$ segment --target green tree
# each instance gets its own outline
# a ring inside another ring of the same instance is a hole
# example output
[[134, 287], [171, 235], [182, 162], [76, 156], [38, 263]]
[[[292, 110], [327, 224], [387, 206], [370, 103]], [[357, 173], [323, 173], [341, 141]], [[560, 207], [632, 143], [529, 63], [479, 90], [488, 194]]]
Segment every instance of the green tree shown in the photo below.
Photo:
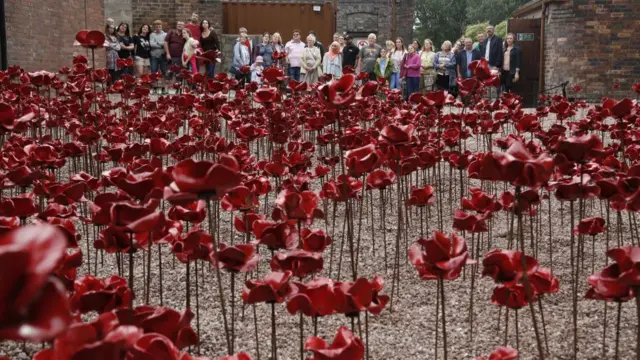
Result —
[[513, 12], [521, 6], [530, 1], [531, 0], [470, 0], [467, 4], [466, 15], [467, 13], [467, 23], [475, 23], [488, 22], [494, 26], [510, 17]]
[[[416, 26], [414, 34], [421, 41], [427, 38], [432, 40], [436, 51], [440, 49], [440, 45], [446, 40], [455, 41], [462, 35], [467, 23], [466, 18], [467, 0], [416, 0], [415, 6], [416, 14]], [[404, 40], [406, 44], [411, 41]]]

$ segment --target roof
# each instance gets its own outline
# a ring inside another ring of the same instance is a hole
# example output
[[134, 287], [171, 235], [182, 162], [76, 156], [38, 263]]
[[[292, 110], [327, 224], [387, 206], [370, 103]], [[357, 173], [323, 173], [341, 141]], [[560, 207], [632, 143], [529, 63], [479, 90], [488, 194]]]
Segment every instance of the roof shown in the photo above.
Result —
[[531, 0], [515, 10], [512, 14], [513, 17], [519, 17], [525, 15], [530, 12], [537, 10], [545, 4], [556, 2], [566, 2], [571, 0]]

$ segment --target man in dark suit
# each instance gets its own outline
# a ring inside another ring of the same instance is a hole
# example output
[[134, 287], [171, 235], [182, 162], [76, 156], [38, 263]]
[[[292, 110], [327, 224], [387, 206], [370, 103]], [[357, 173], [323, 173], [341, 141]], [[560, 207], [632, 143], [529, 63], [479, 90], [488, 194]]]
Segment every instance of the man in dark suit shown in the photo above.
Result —
[[489, 66], [492, 68], [501, 70], [504, 55], [503, 50], [503, 40], [498, 36], [494, 34], [495, 29], [493, 25], [488, 25], [486, 29], [487, 33], [487, 39], [481, 44], [480, 48], [480, 52], [483, 57], [487, 59]]
[[464, 38], [464, 47], [457, 55], [456, 61], [458, 78], [465, 79], [472, 77], [473, 75], [471, 71], [468, 67], [471, 62], [478, 60], [480, 60], [482, 56], [479, 50], [473, 48], [473, 40], [470, 38]]

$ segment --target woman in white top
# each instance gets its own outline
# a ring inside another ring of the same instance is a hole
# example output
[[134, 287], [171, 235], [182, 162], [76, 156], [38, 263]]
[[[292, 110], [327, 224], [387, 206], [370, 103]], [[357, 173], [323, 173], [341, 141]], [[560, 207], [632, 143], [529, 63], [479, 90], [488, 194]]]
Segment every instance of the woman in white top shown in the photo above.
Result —
[[342, 75], [342, 53], [340, 50], [340, 46], [339, 42], [333, 42], [330, 46], [328, 51], [325, 53], [323, 61], [323, 73], [332, 75], [333, 79], [339, 79]]
[[397, 38], [395, 42], [395, 48], [388, 54], [391, 60], [392, 68], [392, 73], [390, 79], [390, 89], [401, 89], [401, 75], [402, 63], [407, 52], [404, 46], [402, 38]]
[[182, 36], [186, 41], [183, 48], [182, 61], [182, 66], [194, 73], [198, 73], [198, 69], [196, 61], [196, 50], [199, 44], [199, 42], [193, 38], [189, 29], [185, 28], [182, 31]]
[[320, 52], [318, 48], [314, 46], [316, 39], [314, 35], [309, 35], [307, 38], [307, 46], [303, 49], [301, 59], [301, 80], [305, 82], [309, 85], [316, 83], [319, 79], [322, 63]]

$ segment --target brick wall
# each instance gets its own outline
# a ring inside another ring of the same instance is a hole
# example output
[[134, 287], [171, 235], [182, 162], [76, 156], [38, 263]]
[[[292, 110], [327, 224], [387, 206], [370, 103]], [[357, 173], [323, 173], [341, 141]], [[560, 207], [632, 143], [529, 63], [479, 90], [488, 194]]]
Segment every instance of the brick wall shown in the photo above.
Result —
[[222, 4], [220, 0], [182, 0], [178, 1], [172, 0], [114, 0], [120, 2], [127, 2], [131, 4], [133, 29], [137, 29], [143, 24], [150, 24], [155, 20], [162, 20], [164, 24], [163, 28], [166, 30], [175, 27], [175, 24], [178, 20], [188, 22], [193, 12], [199, 14], [200, 20], [207, 19], [218, 34], [222, 28]]
[[[598, 102], [602, 96], [621, 98], [630, 96], [632, 84], [640, 79], [640, 38], [637, 33], [640, 29], [640, 0], [573, 0], [573, 1], [550, 9], [545, 27], [545, 83], [546, 89], [568, 80], [572, 84], [580, 84], [583, 88], [581, 96], [591, 101]], [[619, 90], [613, 90], [613, 83], [621, 84]]]
[[[77, 31], [87, 28], [104, 31], [104, 23], [103, 0], [5, 0], [5, 15], [7, 34], [7, 53], [9, 65], [17, 64], [29, 71], [43, 70], [56, 71], [63, 66], [70, 66], [73, 55], [77, 53], [87, 53], [83, 48], [72, 47]], [[104, 51], [96, 51], [96, 67], [104, 67]]]

